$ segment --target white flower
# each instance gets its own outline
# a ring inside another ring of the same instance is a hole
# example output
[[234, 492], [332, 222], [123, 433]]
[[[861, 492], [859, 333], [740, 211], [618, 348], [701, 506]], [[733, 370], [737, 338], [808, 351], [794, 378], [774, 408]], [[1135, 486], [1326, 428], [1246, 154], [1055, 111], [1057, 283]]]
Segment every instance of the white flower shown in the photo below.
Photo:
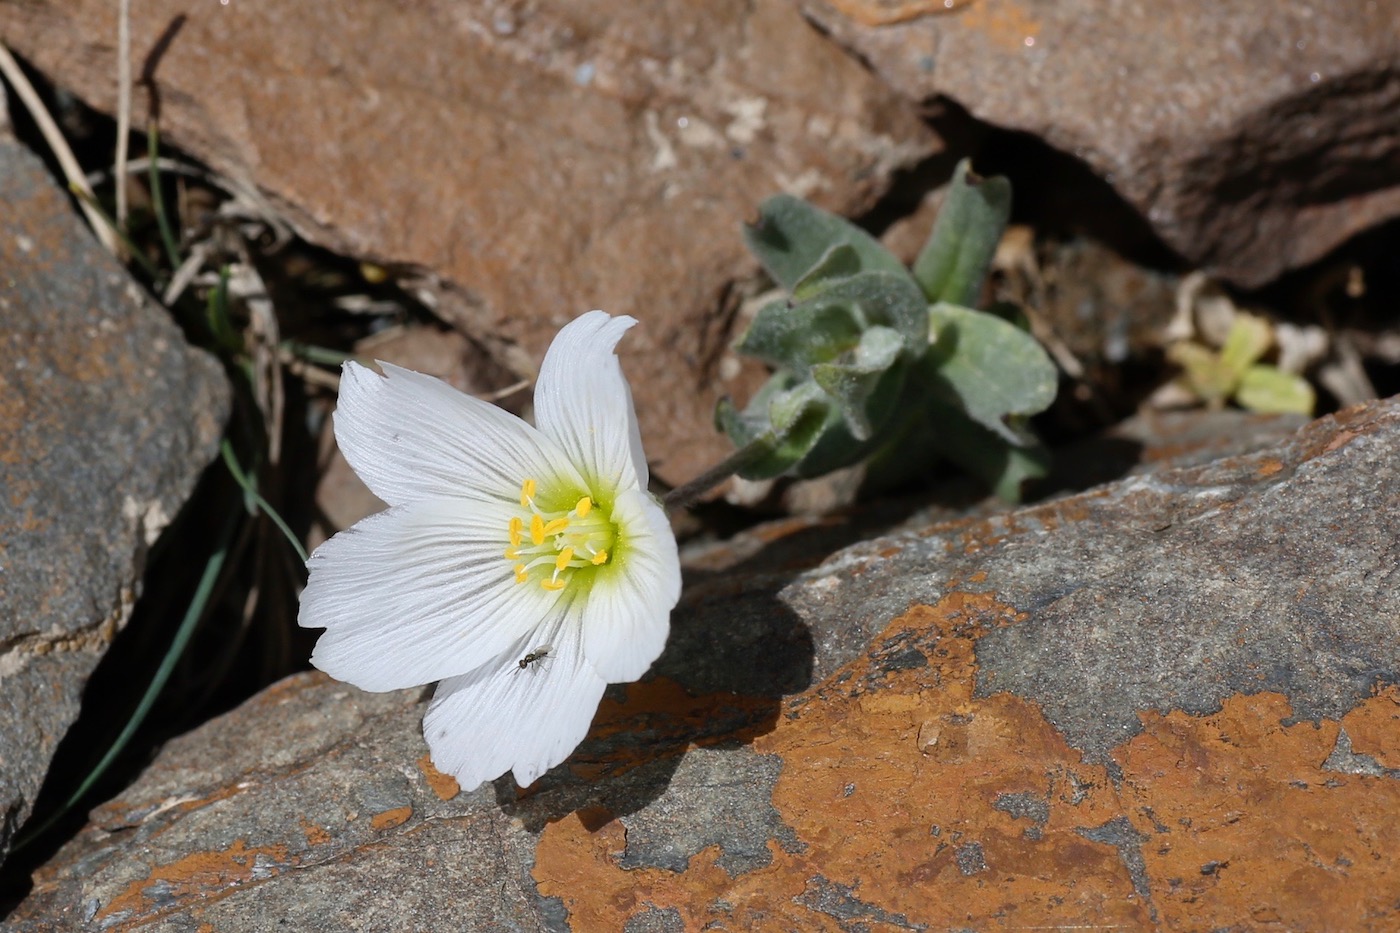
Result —
[[537, 429], [488, 403], [463, 395], [437, 379], [381, 362], [384, 377], [356, 363], [346, 363], [334, 425], [339, 446], [358, 476], [391, 507], [332, 537], [312, 554], [298, 623], [323, 629], [311, 662], [336, 678], [369, 691], [387, 691], [440, 681], [423, 723], [434, 764], [470, 789], [509, 770], [522, 787], [565, 759], [585, 736], [606, 684], [638, 679], [663, 650], [681, 583], [676, 543], [665, 514], [646, 490], [647, 472], [630, 391], [613, 349], [635, 319], [591, 311], [561, 329], [543, 361], [534, 398]]

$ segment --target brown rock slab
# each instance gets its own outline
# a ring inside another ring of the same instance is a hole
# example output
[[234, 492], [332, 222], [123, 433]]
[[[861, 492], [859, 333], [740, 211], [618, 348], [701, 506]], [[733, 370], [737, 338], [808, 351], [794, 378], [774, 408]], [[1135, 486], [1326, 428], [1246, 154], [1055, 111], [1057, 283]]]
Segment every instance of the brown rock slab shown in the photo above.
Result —
[[901, 92], [920, 103], [948, 97], [988, 124], [1033, 134], [1087, 164], [1143, 215], [1165, 242], [1189, 260], [1241, 285], [1257, 286], [1323, 255], [1350, 236], [1400, 214], [1400, 6], [1373, 0], [1342, 0], [1326, 4], [1292, 0], [1261, 5], [1194, 0], [1167, 4], [976, 0], [935, 16], [930, 4], [808, 0], [802, 7]]
[[[342, 929], [352, 917], [366, 929], [490, 927], [494, 924], [553, 929], [991, 929], [1114, 923], [1133, 927], [1343, 929], [1396, 925], [1393, 815], [1400, 806], [1400, 593], [1393, 584], [1400, 551], [1394, 517], [1400, 505], [1400, 398], [1322, 418], [1269, 448], [1198, 465], [1155, 470], [1047, 503], [997, 515], [938, 521], [845, 548], [816, 566], [797, 549], [691, 571], [667, 651], [648, 680], [609, 691], [588, 738], [568, 762], [522, 792], [507, 779], [461, 794], [423, 759], [418, 692], [370, 696], [312, 674], [296, 676], [168, 746], [136, 784], [93, 813], [91, 824], [36, 875], [34, 892], [9, 919], [20, 927], [58, 918], [74, 929]], [[774, 546], [801, 527], [771, 528]]]
[[0, 136], [0, 491], [0, 799], [0, 859], [9, 850], [14, 832], [28, 815], [56, 747], [77, 715], [85, 681], [132, 610], [147, 551], [186, 498], [217, 445], [227, 413], [228, 389], [216, 360], [190, 348], [166, 311], [149, 300], [112, 256], [103, 251], [37, 157], [7, 137]]
[[[783, 189], [804, 195], [837, 212], [862, 212], [883, 191], [891, 172], [930, 153], [935, 140], [910, 106], [819, 33], [786, 0], [617, 3], [361, 2], [351, 15], [331, 4], [204, 4], [159, 0], [132, 6], [133, 57], [160, 100], [163, 137], [229, 177], [260, 189], [308, 239], [342, 253], [425, 270], [442, 314], [522, 375], [530, 375], [556, 328], [591, 307], [632, 314], [644, 322], [621, 348], [636, 391], [643, 431], [658, 476], [675, 484], [687, 480], [728, 452], [712, 424], [713, 404], [724, 391], [747, 397], [758, 370], [745, 369], [726, 386], [719, 368], [733, 334], [732, 280], [755, 269], [739, 241], [740, 223], [764, 197]], [[56, 80], [105, 112], [115, 112], [117, 8], [105, 0], [85, 0], [60, 6], [0, 5], [0, 38]], [[147, 94], [136, 95], [136, 126], [146, 118]]]

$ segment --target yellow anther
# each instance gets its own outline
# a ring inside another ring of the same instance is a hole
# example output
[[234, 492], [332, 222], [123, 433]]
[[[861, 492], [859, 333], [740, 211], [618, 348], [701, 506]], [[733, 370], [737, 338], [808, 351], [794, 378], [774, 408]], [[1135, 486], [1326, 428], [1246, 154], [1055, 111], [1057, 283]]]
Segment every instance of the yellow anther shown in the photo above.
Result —
[[590, 562], [594, 565], [603, 565], [608, 559], [608, 554], [606, 550], [600, 550], [592, 557]]
[[575, 514], [581, 519], [586, 518], [592, 508], [591, 498], [587, 496], [583, 496], [577, 503], [574, 510]]
[[517, 584], [526, 582], [527, 578], [527, 571], [526, 566], [522, 563], [517, 563], [514, 568], [515, 579]]
[[546, 579], [541, 581], [542, 587], [548, 590], [555, 591], [565, 588], [566, 582], [567, 581], [555, 579]]
[[532, 516], [530, 531], [532, 543], [537, 546], [543, 543], [545, 536], [545, 524], [539, 513]]
[[559, 518], [551, 520], [543, 526], [543, 532], [545, 536], [549, 536], [557, 534], [561, 532], [567, 528], [569, 524], [567, 518]]
[[518, 517], [511, 517], [509, 521], [509, 538], [512, 549], [520, 545], [523, 531], [523, 523], [522, 518]]
[[555, 561], [556, 571], [562, 571], [567, 567], [573, 556], [574, 548], [566, 545], [559, 553]]
[[510, 560], [517, 560], [520, 556], [517, 546], [512, 546], [505, 549], [504, 556]]
[[527, 478], [522, 483], [520, 502], [521, 507], [528, 507], [536, 492], [537, 485], [535, 480]]

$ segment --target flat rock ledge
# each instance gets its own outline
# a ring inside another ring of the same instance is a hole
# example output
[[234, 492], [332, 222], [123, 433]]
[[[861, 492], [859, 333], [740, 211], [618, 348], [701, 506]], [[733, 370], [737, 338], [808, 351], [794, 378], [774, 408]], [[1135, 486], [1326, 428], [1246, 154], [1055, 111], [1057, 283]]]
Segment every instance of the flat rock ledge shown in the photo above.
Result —
[[431, 767], [419, 731], [423, 693], [364, 694], [313, 673], [292, 677], [167, 747], [136, 784], [92, 813], [90, 825], [37, 874], [32, 894], [10, 919], [13, 928], [165, 931], [479, 929], [595, 930], [1020, 928], [1084, 923], [1171, 928], [1363, 929], [1400, 925], [1394, 813], [1400, 812], [1400, 547], [1395, 519], [1400, 502], [1400, 402], [1392, 398], [1320, 419], [1266, 449], [1191, 467], [1159, 469], [1011, 513], [934, 523], [861, 543], [803, 570], [755, 557], [727, 570], [691, 573], [668, 650], [647, 681], [612, 689], [575, 756], [523, 792], [507, 778], [466, 793]]

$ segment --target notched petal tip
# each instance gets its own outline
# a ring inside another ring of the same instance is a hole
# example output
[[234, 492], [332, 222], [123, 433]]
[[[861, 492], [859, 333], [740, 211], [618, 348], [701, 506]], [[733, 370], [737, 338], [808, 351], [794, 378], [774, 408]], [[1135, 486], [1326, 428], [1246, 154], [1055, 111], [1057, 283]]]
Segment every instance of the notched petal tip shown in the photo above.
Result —
[[611, 492], [624, 488], [645, 488], [648, 476], [631, 391], [623, 374], [615, 349], [623, 334], [637, 323], [636, 319], [595, 310], [582, 315], [563, 328], [552, 343], [541, 366], [535, 394], [536, 422], [541, 432], [558, 442], [597, 491]]

